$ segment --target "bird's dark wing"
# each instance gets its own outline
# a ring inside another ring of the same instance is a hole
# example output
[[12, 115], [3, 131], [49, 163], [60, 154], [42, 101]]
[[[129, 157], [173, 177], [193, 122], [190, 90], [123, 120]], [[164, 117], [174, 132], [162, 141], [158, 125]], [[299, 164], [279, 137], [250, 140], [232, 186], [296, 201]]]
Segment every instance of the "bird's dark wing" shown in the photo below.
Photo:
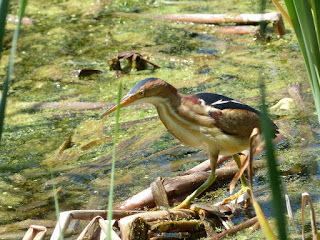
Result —
[[221, 110], [228, 109], [238, 109], [250, 111], [255, 113], [259, 115], [259, 111], [241, 102], [237, 101], [233, 99], [219, 94], [207, 93], [200, 93], [193, 96], [203, 100], [205, 105], [209, 105], [213, 107]]
[[[215, 125], [219, 128], [224, 132], [231, 135], [239, 136], [243, 136], [249, 137], [253, 129], [256, 127], [260, 128], [260, 112], [257, 110], [245, 104], [228, 97], [222, 95], [210, 93], [200, 93], [193, 96], [198, 98], [200, 104], [204, 106], [208, 106], [208, 115], [215, 121]], [[275, 133], [277, 132], [277, 127], [272, 123], [274, 125]]]

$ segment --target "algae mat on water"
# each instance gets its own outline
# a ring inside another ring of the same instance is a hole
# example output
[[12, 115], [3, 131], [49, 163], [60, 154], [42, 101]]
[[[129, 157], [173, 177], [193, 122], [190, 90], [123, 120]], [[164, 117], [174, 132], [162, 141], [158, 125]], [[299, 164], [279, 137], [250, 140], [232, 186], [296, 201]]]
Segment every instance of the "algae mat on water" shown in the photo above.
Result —
[[[115, 102], [118, 80], [109, 69], [108, 58], [124, 51], [135, 50], [162, 67], [156, 70], [133, 71], [122, 76], [125, 94], [136, 82], [149, 77], [158, 77], [167, 81], [179, 89], [182, 94], [193, 94], [197, 92], [215, 92], [240, 100], [259, 109], [259, 97], [258, 80], [259, 72], [263, 72], [267, 86], [267, 100], [270, 107], [288, 95], [286, 91], [287, 84], [301, 81], [306, 104], [312, 109], [304, 117], [300, 117], [298, 109], [270, 111], [288, 140], [280, 144], [278, 155], [281, 162], [281, 170], [286, 174], [284, 178], [294, 206], [294, 213], [299, 219], [300, 191], [310, 191], [315, 202], [315, 208], [319, 209], [319, 189], [312, 186], [319, 186], [319, 164], [318, 151], [319, 129], [313, 112], [304, 64], [294, 35], [286, 23], [287, 33], [283, 38], [277, 38], [271, 31], [263, 42], [250, 35], [224, 35], [215, 33], [212, 25], [185, 24], [146, 19], [115, 16], [116, 12], [133, 12], [141, 14], [182, 13], [257, 13], [259, 8], [250, 1], [195, 1], [186, 2], [138, 1], [113, 1], [102, 6], [92, 5], [87, 1], [72, 0], [51, 2], [33, 1], [27, 6], [26, 17], [34, 20], [32, 24], [22, 26], [15, 67], [14, 77], [10, 90], [0, 158], [0, 228], [1, 238], [8, 239], [22, 236], [28, 226], [24, 221], [28, 219], [55, 219], [52, 183], [59, 189], [60, 210], [81, 209], [105, 209], [108, 192], [114, 116], [110, 117], [103, 123], [97, 118], [111, 102]], [[159, 176], [170, 177], [190, 168], [206, 158], [199, 150], [183, 146], [169, 134], [157, 117], [156, 110], [149, 105], [122, 109], [115, 179], [115, 200], [120, 201], [144, 189]], [[6, 69], [13, 24], [9, 23], [0, 70], [2, 80]], [[102, 73], [83, 77], [76, 77], [73, 72], [82, 69], [96, 69]], [[259, 197], [263, 208], [270, 217], [270, 196], [268, 192]], [[212, 193], [199, 201], [222, 198], [228, 188], [221, 188], [218, 193]], [[265, 168], [256, 172], [256, 185], [266, 183]], [[63, 145], [71, 134], [71, 141], [63, 152], [59, 153]], [[267, 11], [277, 11], [270, 2], [267, 7]], [[17, 6], [12, 5], [10, 14], [15, 14]], [[54, 177], [51, 181], [49, 169], [53, 171]]]

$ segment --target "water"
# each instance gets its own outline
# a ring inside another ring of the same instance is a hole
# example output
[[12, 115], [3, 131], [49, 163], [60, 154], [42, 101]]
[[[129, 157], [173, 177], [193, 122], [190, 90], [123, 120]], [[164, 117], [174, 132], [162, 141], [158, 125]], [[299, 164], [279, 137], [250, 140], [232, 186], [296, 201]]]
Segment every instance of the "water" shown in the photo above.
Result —
[[[10, 231], [6, 230], [7, 224], [17, 224], [26, 219], [55, 219], [52, 191], [52, 183], [60, 187], [59, 202], [61, 211], [76, 209], [104, 209], [108, 196], [114, 115], [109, 116], [103, 124], [98, 117], [106, 108], [87, 110], [79, 108], [31, 107], [33, 103], [48, 102], [79, 102], [115, 102], [118, 81], [110, 71], [107, 62], [110, 57], [120, 52], [134, 50], [147, 56], [163, 68], [156, 70], [134, 71], [122, 76], [125, 94], [136, 82], [149, 77], [159, 77], [169, 82], [185, 94], [193, 94], [197, 92], [215, 92], [241, 100], [254, 107], [259, 108], [259, 72], [264, 74], [267, 87], [269, 108], [286, 95], [287, 84], [301, 81], [305, 99], [312, 109], [306, 118], [300, 117], [296, 109], [288, 112], [271, 112], [281, 130], [288, 138], [286, 146], [279, 148], [278, 155], [282, 161], [279, 169], [286, 171], [298, 163], [302, 165], [301, 172], [294, 172], [285, 177], [288, 190], [293, 199], [295, 214], [299, 220], [300, 193], [307, 191], [311, 193], [318, 211], [319, 207], [319, 187], [319, 135], [311, 133], [320, 130], [313, 113], [305, 69], [296, 39], [287, 24], [287, 34], [280, 39], [270, 33], [267, 41], [257, 41], [254, 36], [216, 35], [213, 31], [213, 27], [208, 25], [185, 24], [127, 17], [115, 17], [112, 13], [122, 11], [154, 14], [169, 13], [253, 13], [259, 6], [253, 6], [251, 1], [208, 2], [204, 1], [170, 5], [161, 2], [137, 1], [121, 1], [106, 5], [105, 10], [87, 14], [92, 5], [76, 1], [57, 1], [53, 4], [40, 0], [28, 4], [26, 16], [35, 20], [36, 24], [23, 26], [19, 42], [14, 78], [11, 85], [0, 158], [0, 235], [4, 240], [23, 235], [26, 229], [11, 225]], [[167, 177], [174, 176], [208, 157], [204, 154], [198, 159], [199, 150], [183, 146], [166, 131], [152, 106], [127, 107], [121, 111], [121, 124], [115, 176], [115, 201], [120, 201], [147, 187], [158, 176]], [[73, 71], [85, 68], [99, 70], [103, 73], [80, 79], [72, 75]], [[6, 42], [1, 64], [0, 76], [3, 81], [10, 42]], [[270, 217], [270, 192], [260, 198], [263, 206]], [[265, 184], [267, 171], [263, 168], [255, 173], [260, 177], [256, 184]], [[70, 134], [72, 138], [70, 146], [59, 155], [60, 149]], [[8, 35], [15, 25], [8, 24]], [[276, 11], [269, 3], [267, 11]], [[52, 170], [54, 178], [49, 177]], [[86, 144], [91, 147], [83, 149]], [[227, 192], [227, 188], [219, 191]]]

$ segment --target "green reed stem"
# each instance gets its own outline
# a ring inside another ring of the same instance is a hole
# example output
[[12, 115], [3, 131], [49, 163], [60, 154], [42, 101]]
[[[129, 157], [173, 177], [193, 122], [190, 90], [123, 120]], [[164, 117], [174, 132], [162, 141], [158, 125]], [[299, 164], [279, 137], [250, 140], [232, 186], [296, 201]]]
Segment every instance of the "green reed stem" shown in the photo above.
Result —
[[110, 182], [109, 198], [108, 203], [108, 212], [107, 216], [108, 222], [108, 229], [106, 239], [110, 240], [111, 238], [111, 230], [112, 228], [111, 223], [113, 216], [113, 201], [114, 181], [115, 165], [117, 145], [119, 132], [119, 128], [120, 110], [120, 104], [122, 88], [122, 83], [120, 79], [118, 86], [117, 104], [116, 115], [115, 127], [114, 134], [113, 148], [112, 157], [111, 173]]
[[268, 166], [268, 172], [270, 185], [272, 192], [272, 198], [273, 212], [277, 223], [278, 231], [278, 235], [279, 239], [283, 240], [287, 240], [287, 235], [285, 211], [286, 207], [285, 208], [283, 193], [281, 187], [280, 175], [278, 169], [273, 142], [274, 128], [268, 116], [268, 112], [265, 99], [265, 87], [263, 79], [261, 77], [261, 87], [260, 85], [261, 93], [261, 122], [262, 132], [265, 139], [265, 143], [266, 155]]
[[2, 51], [2, 44], [5, 33], [6, 20], [8, 12], [9, 2], [9, 0], [2, 0], [0, 3], [0, 59], [1, 61]]
[[320, 43], [320, 0], [284, 0], [287, 7], [296, 35], [299, 44], [305, 63], [314, 100], [317, 112], [318, 118], [319, 123], [320, 121], [320, 47], [319, 49]]
[[[60, 240], [64, 240], [64, 236], [62, 230], [60, 222], [60, 211], [58, 199], [57, 195], [57, 191], [55, 185], [56, 184], [53, 184], [53, 188], [54, 198], [55, 208], [57, 223], [58, 224], [60, 233], [59, 238]], [[53, 175], [52, 171], [50, 171], [51, 175], [51, 180], [53, 180]]]
[[[4, 83], [3, 86], [2, 96], [0, 106], [0, 143], [3, 130], [4, 121], [5, 115], [5, 111], [7, 99], [7, 95], [8, 93], [11, 76], [13, 71], [14, 63], [14, 59], [16, 51], [17, 45], [21, 24], [22, 19], [24, 15], [25, 9], [27, 4], [27, 0], [21, 0], [20, 5], [20, 7], [18, 16], [19, 18], [15, 28], [13, 37], [12, 46], [10, 54], [8, 69], [6, 78]], [[3, 5], [5, 1], [1, 1], [1, 8], [4, 8], [3, 12], [4, 11], [5, 11], [6, 6]], [[4, 16], [0, 17], [3, 18]]]

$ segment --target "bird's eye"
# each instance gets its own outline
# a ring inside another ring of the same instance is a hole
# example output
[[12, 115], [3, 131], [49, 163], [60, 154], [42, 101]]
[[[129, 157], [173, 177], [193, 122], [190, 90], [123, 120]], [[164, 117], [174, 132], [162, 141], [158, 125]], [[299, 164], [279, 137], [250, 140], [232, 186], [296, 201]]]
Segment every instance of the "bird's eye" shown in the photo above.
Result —
[[140, 90], [139, 94], [140, 96], [144, 96], [144, 90]]

